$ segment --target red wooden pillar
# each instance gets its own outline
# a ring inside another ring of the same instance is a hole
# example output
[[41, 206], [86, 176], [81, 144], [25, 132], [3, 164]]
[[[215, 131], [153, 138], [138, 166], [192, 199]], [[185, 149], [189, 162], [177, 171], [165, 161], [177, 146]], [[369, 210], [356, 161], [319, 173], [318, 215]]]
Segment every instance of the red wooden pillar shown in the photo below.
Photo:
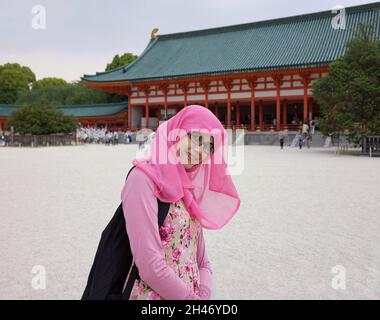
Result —
[[180, 83], [179, 86], [182, 91], [183, 91], [184, 97], [184, 107], [186, 107], [188, 103], [187, 102], [187, 94], [189, 87], [189, 83], [185, 82], [184, 83]]
[[228, 91], [227, 106], [227, 128], [231, 128], [231, 104], [230, 91]]
[[127, 118], [127, 123], [128, 129], [132, 129], [132, 104], [130, 103], [132, 94], [131, 91], [131, 87], [127, 87], [129, 88], [126, 88], [124, 93], [128, 98]]
[[283, 80], [281, 79], [283, 78], [282, 75], [272, 75], [272, 78], [276, 87], [276, 130], [279, 131], [281, 130], [281, 102], [280, 89], [282, 85]]
[[283, 104], [283, 124], [286, 125], [287, 125], [287, 101], [288, 100], [284, 99]]
[[130, 104], [128, 105], [127, 118], [127, 125], [128, 129], [132, 129], [131, 116], [132, 111], [131, 113], [132, 105]]
[[276, 130], [279, 131], [281, 130], [281, 101], [280, 92], [280, 88], [277, 88], [276, 103]]
[[227, 90], [228, 94], [227, 101], [227, 127], [228, 129], [231, 128], [231, 98], [232, 80], [230, 79], [224, 79], [223, 82], [224, 85]]
[[167, 96], [167, 92], [165, 92], [165, 102], [164, 100], [165, 106], [164, 104], [165, 112], [165, 120], [167, 120], [168, 108]]
[[250, 130], [255, 131], [255, 127], [256, 117], [255, 119], [256, 110], [255, 97], [254, 99], [255, 94], [254, 90], [255, 89], [251, 90], [251, 104], [250, 111], [251, 115], [250, 117], [251, 121], [250, 126]]
[[241, 102], [237, 101], [236, 106], [236, 126], [240, 126], [240, 103]]
[[255, 88], [251, 89], [251, 130], [255, 130], [255, 108], [256, 110], [255, 101]]
[[308, 87], [311, 80], [310, 77], [310, 72], [301, 74], [302, 81], [304, 86], [304, 94], [303, 98], [304, 102], [303, 115], [303, 122], [305, 123], [309, 122], [307, 121], [308, 117]]
[[311, 112], [311, 119], [309, 114], [309, 120], [313, 119], [314, 117], [314, 100], [312, 97], [310, 100], [309, 112]]
[[167, 120], [168, 116], [168, 91], [169, 91], [167, 87], [164, 93], [165, 95], [165, 120]]
[[262, 100], [260, 100], [259, 105], [259, 122], [260, 130], [264, 130], [263, 123], [263, 104]]
[[146, 121], [145, 128], [149, 128], [149, 104], [148, 95], [146, 95], [145, 110], [145, 115]]
[[307, 86], [304, 86], [304, 100], [303, 117], [303, 122], [306, 123], [307, 123], [308, 113], [308, 107], [307, 90]]
[[251, 130], [255, 130], [255, 89], [257, 85], [257, 79], [256, 77], [252, 77], [246, 79], [251, 90]]
[[208, 81], [202, 81], [201, 80], [200, 85], [204, 91], [205, 95], [205, 107], [208, 108], [209, 108], [209, 100], [208, 102], [209, 90], [210, 82]]
[[149, 128], [149, 95], [151, 90], [149, 85], [144, 85], [137, 88], [145, 94], [145, 117], [146, 119], [145, 128]]
[[167, 120], [168, 103], [167, 98], [169, 97], [167, 97], [169, 89], [168, 91], [168, 84], [162, 84], [164, 85], [160, 85], [159, 88], [164, 94], [164, 102], [165, 116], [165, 120]]

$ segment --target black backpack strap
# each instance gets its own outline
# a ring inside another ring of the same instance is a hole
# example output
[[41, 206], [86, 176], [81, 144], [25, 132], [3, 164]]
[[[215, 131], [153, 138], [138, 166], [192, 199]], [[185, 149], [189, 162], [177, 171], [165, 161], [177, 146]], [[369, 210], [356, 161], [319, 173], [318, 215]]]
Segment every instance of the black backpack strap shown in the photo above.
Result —
[[131, 172], [136, 166], [134, 166], [136, 165], [132, 166], [128, 173], [126, 177], [126, 181], [128, 177]]
[[[134, 263], [130, 272], [130, 273], [127, 284], [122, 294], [122, 300], [128, 300], [130, 296], [134, 283], [136, 279], [140, 279], [138, 272], [138, 269], [135, 263]], [[170, 203], [164, 202], [157, 198], [158, 204], [158, 227], [160, 228], [163, 224], [166, 217], [168, 213], [170, 205]], [[128, 176], [131, 171], [135, 166], [133, 166], [129, 172], [127, 176], [128, 178]]]

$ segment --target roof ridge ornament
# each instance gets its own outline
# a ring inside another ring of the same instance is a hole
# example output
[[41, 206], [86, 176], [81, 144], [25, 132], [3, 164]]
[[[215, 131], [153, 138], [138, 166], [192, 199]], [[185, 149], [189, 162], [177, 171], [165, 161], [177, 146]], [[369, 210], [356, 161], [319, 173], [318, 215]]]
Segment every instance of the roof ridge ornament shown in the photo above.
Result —
[[151, 33], [151, 40], [153, 40], [157, 38], [157, 33], [159, 30], [159, 28], [154, 28]]

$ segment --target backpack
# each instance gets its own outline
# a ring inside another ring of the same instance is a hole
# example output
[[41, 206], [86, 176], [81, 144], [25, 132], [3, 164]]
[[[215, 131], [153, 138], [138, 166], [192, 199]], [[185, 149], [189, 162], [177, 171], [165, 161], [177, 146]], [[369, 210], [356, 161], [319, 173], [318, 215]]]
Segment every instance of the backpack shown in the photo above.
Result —
[[[121, 202], [113, 217], [101, 234], [101, 238], [96, 253], [90, 272], [85, 290], [82, 296], [81, 300], [128, 300], [134, 283], [136, 279], [140, 279], [137, 266], [133, 263], [133, 259], [126, 227], [126, 223]], [[161, 228], [169, 210], [170, 203], [162, 202], [157, 197], [158, 205], [158, 224]], [[135, 166], [133, 166], [127, 174], [127, 179], [130, 173]], [[125, 286], [127, 277], [128, 280]]]

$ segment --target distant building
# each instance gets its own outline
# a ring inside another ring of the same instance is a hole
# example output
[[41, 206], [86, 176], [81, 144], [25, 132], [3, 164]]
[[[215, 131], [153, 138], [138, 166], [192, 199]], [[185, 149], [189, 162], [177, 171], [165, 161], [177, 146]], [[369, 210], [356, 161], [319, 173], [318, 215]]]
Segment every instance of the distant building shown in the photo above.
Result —
[[[86, 127], [90, 126], [105, 127], [124, 130], [127, 128], [127, 111], [128, 109], [127, 102], [119, 102], [121, 103], [98, 104], [80, 105], [58, 106], [56, 108], [61, 110], [65, 114], [75, 116], [82, 126]], [[19, 105], [8, 105], [0, 104], [0, 129], [4, 129], [5, 122], [12, 112], [23, 106]]]

